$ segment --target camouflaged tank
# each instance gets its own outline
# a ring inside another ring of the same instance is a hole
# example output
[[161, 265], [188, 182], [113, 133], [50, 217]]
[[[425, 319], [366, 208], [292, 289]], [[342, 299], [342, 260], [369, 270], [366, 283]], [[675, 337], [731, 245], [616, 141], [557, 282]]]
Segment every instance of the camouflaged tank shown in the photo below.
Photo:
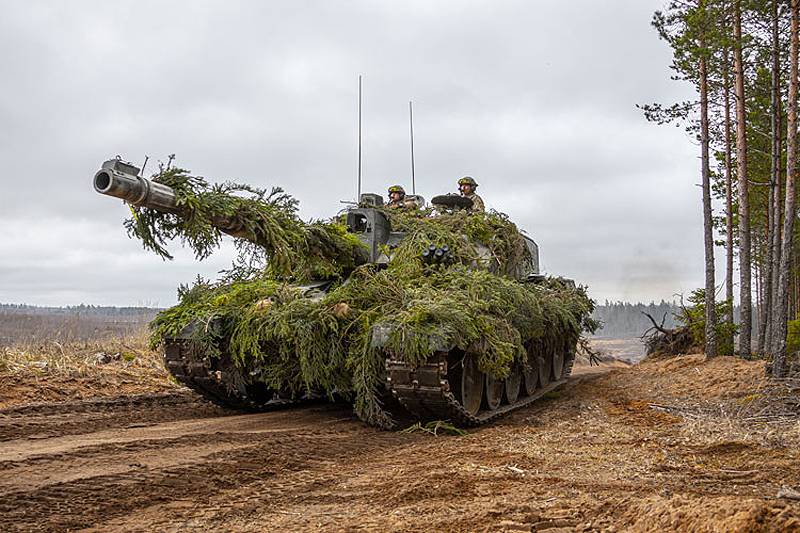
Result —
[[[527, 405], [565, 383], [571, 372], [581, 329], [587, 329], [592, 303], [572, 281], [540, 275], [538, 246], [530, 237], [519, 234], [516, 254], [524, 259], [504, 265], [492, 234], [476, 239], [462, 234], [448, 244], [424, 241], [419, 233], [428, 225], [455, 217], [462, 228], [471, 228], [477, 223], [462, 212], [470, 201], [452, 194], [433, 198], [433, 207], [414, 214], [397, 215], [384, 208], [381, 195], [362, 194], [359, 203], [346, 209], [337, 219], [360, 243], [351, 268], [335, 277], [284, 283], [270, 297], [254, 299], [241, 308], [261, 321], [243, 322], [238, 316], [193, 318], [174, 335], [163, 335], [160, 343], [167, 369], [181, 383], [217, 404], [238, 409], [263, 410], [311, 398], [348, 399], [356, 403], [356, 413], [368, 423], [389, 428], [412, 421], [446, 420], [460, 426], [478, 426]], [[323, 387], [301, 366], [320, 354], [301, 355], [307, 348], [298, 343], [298, 363], [285, 345], [268, 347], [270, 337], [261, 336], [254, 346], [259, 355], [251, 357], [240, 340], [233, 351], [230, 338], [244, 327], [275, 327], [269, 314], [280, 308], [284, 292], [290, 289], [292, 306], [315, 313], [288, 324], [304, 335], [327, 342], [321, 364], [332, 375], [343, 374]], [[138, 168], [118, 160], [108, 160], [93, 177], [96, 192], [119, 198], [137, 208], [182, 217], [191, 215], [169, 186], [141, 176]], [[390, 314], [376, 318], [374, 308], [357, 303], [381, 275], [387, 291], [396, 289]], [[234, 238], [258, 241], [233, 215], [215, 215], [206, 222]], [[473, 312], [492, 312], [474, 333], [470, 322], [451, 324], [443, 317], [461, 302]], [[392, 287], [392, 266], [402, 254], [411, 266], [393, 275], [419, 277], [418, 282]], [[426, 295], [412, 292], [428, 283], [438, 291], [447, 283], [447, 300], [424, 301]], [[514, 304], [489, 301], [503, 290], [509, 290], [527, 311], [520, 313]], [[338, 335], [344, 338], [359, 326], [369, 327], [357, 341], [327, 338]], [[377, 354], [377, 363], [361, 368], [358, 352]], [[299, 378], [281, 381], [282, 365], [291, 366]], [[412, 259], [403, 243], [416, 242]], [[263, 354], [283, 353], [278, 363]], [[470, 285], [462, 279], [472, 280], [472, 272], [482, 280]], [[358, 286], [368, 277], [372, 285]], [[416, 202], [421, 208], [425, 202], [417, 196]], [[462, 253], [468, 243], [470, 255]], [[375, 378], [362, 378], [371, 372]]]

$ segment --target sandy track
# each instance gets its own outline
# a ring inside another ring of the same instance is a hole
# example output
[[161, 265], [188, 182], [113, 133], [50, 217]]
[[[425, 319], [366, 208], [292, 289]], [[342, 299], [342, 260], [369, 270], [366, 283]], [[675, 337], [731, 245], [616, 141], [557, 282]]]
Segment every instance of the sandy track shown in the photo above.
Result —
[[[315, 480], [312, 468], [340, 462], [346, 463], [364, 453], [373, 452], [392, 443], [408, 441], [409, 437], [370, 429], [354, 419], [349, 409], [341, 406], [319, 406], [248, 415], [225, 415], [221, 410], [162, 394], [146, 403], [141, 412], [128, 408], [134, 403], [126, 399], [98, 404], [102, 409], [87, 408], [86, 404], [74, 403], [74, 410], [62, 405], [41, 405], [0, 415], [0, 427], [5, 438], [0, 443], [0, 515], [12, 529], [77, 529], [100, 524], [116, 517], [131, 517], [135, 522], [124, 527], [155, 528], [160, 510], [151, 520], [146, 517], [148, 507], [165, 502], [170, 507], [205, 501], [229, 487], [245, 491], [242, 500], [248, 500], [249, 485], [260, 485], [251, 493], [268, 499], [270, 493]], [[215, 411], [217, 416], [198, 418], [187, 410], [198, 407], [201, 414]], [[81, 419], [90, 422], [80, 432]]]
[[683, 442], [689, 429], [679, 417], [648, 408], [659, 387], [638, 368], [578, 374], [561, 393], [465, 437], [434, 437], [377, 431], [356, 421], [345, 406], [320, 405], [252, 415], [233, 414], [204, 404], [186, 393], [121, 397], [103, 401], [48, 404], [0, 411], [0, 516], [5, 530], [177, 531], [358, 530], [548, 531], [692, 528], [710, 531], [799, 529], [798, 504], [773, 498], [782, 485], [800, 485], [796, 450], [757, 441], [725, 439], [694, 444]]

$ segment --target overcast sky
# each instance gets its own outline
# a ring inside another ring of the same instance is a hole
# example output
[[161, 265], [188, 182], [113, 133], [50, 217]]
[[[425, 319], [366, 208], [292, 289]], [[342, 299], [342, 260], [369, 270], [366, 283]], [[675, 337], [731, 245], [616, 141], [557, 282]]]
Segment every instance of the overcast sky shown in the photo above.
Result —
[[94, 193], [90, 180], [102, 161], [118, 154], [139, 164], [147, 153], [155, 161], [175, 152], [179, 164], [214, 181], [237, 179], [261, 186], [280, 185], [300, 200], [304, 219], [330, 216], [356, 194], [357, 76], [364, 74], [364, 189], [383, 193], [395, 181], [410, 188], [407, 101], [414, 100], [417, 191], [427, 197], [454, 190], [457, 178], [468, 173], [476, 178], [487, 206], [507, 213], [540, 244], [542, 269], [586, 283], [595, 299], [656, 300], [703, 285], [702, 236], [697, 149], [680, 129], [647, 124], [634, 104], [656, 101], [669, 102], [692, 97], [690, 88], [669, 79], [670, 51], [648, 24], [661, 1], [632, 0], [439, 2], [435, 1], [216, 1], [57, 1], [3, 0], [0, 32], [0, 302], [44, 304], [172, 305], [176, 287], [201, 275], [213, 277], [234, 258], [232, 245], [200, 264], [184, 251], [166, 263], [127, 237], [121, 223], [130, 211], [120, 202]]

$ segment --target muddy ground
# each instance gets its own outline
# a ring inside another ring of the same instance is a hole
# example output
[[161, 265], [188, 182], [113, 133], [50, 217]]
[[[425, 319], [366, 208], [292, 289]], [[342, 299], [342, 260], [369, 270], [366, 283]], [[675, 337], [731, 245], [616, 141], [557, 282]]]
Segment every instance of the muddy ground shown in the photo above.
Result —
[[260, 414], [235, 414], [207, 404], [185, 389], [29, 404], [19, 400], [0, 409], [0, 518], [4, 531], [424, 531], [670, 531], [800, 531], [800, 502], [783, 496], [800, 487], [800, 431], [790, 395], [779, 403], [769, 401], [761, 363], [722, 358], [706, 363], [697, 355], [623, 368], [582, 368], [564, 389], [501, 422], [460, 437], [394, 433], [371, 429], [353, 418], [347, 406], [319, 404]]

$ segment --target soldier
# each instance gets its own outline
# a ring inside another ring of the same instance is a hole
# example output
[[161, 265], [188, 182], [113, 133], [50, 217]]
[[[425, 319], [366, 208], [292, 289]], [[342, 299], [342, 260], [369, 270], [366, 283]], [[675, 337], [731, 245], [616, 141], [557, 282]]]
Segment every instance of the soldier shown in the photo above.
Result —
[[406, 194], [404, 188], [399, 185], [394, 185], [388, 188], [389, 201], [387, 207], [391, 209], [403, 209], [416, 207], [416, 203], [412, 200], [406, 200]]
[[473, 205], [469, 210], [473, 212], [483, 212], [485, 209], [484, 203], [481, 197], [475, 193], [478, 186], [477, 182], [471, 176], [465, 176], [458, 180], [459, 190], [461, 195], [472, 200]]

